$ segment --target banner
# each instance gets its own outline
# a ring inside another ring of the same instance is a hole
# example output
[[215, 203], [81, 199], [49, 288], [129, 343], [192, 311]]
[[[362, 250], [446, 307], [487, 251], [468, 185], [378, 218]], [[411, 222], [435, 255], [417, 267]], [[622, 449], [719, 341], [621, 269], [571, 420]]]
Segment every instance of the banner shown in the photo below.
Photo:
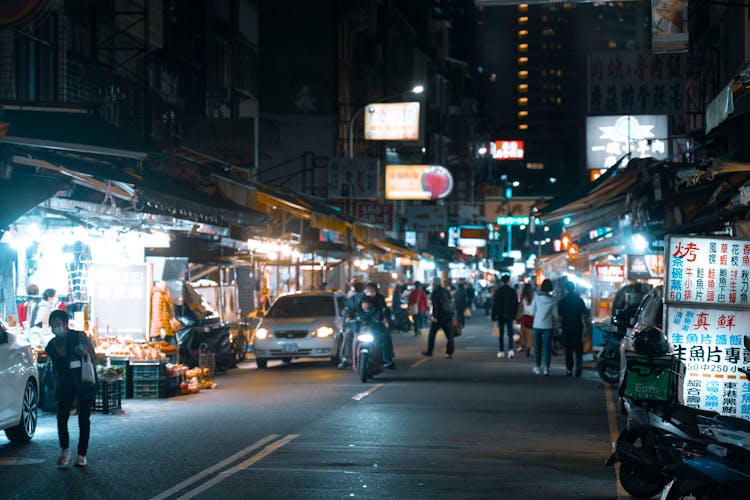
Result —
[[329, 166], [328, 198], [335, 199], [377, 199], [378, 195], [379, 160], [368, 158], [358, 158], [354, 159], [338, 159], [332, 162]]
[[371, 224], [382, 225], [388, 230], [392, 230], [394, 215], [393, 205], [389, 204], [371, 203], [357, 203], [357, 218], [363, 221]]

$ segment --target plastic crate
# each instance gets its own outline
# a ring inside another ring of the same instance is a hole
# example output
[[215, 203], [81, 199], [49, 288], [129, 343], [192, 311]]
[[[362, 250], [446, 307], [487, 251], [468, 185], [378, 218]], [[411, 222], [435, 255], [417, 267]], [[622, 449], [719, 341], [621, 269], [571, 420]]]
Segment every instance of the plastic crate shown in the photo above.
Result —
[[122, 391], [123, 381], [119, 379], [109, 380], [111, 379], [100, 379], [100, 386], [94, 398], [93, 410], [102, 412], [107, 414], [114, 410], [120, 410], [122, 407]]
[[180, 381], [180, 377], [171, 377], [160, 380], [133, 380], [133, 397], [137, 399], [145, 399], [168, 398], [176, 395], [178, 391]]
[[136, 361], [131, 361], [130, 364], [132, 372], [132, 377], [133, 381], [154, 380], [166, 379], [166, 374], [165, 365], [161, 363], [147, 363]]
[[115, 359], [109, 358], [110, 364], [114, 366], [125, 366], [125, 374], [123, 378], [122, 391], [122, 399], [131, 398], [133, 397], [133, 390], [132, 383], [133, 379], [132, 368], [130, 365], [129, 359]]

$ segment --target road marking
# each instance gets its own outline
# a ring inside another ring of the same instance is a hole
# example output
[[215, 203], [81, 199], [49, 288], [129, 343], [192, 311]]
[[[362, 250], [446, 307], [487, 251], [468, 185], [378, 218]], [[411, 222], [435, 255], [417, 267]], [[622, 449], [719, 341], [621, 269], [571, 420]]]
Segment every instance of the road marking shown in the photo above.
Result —
[[[614, 391], [613, 386], [605, 385], [605, 396], [608, 419], [610, 438], [611, 444], [616, 442], [620, 432], [617, 424], [616, 409], [612, 392]], [[618, 499], [623, 500], [630, 498], [622, 486], [619, 480], [619, 474], [620, 464], [619, 462], [614, 465], [616, 476], [617, 495]]]
[[414, 368], [419, 366], [427, 362], [430, 358], [425, 357], [425, 358], [419, 360], [411, 365], [410, 368]]
[[248, 468], [259, 461], [287, 444], [299, 436], [299, 434], [291, 434], [265, 447], [264, 449], [243, 462], [222, 472], [210, 480], [204, 483], [195, 489], [178, 498], [177, 500], [187, 500], [196, 496], [231, 476]]
[[167, 498], [182, 490], [196, 482], [239, 459], [258, 448], [277, 438], [278, 434], [272, 434], [265, 437], [253, 444], [239, 451], [233, 455], [202, 471], [156, 496], [150, 500], [162, 500]]
[[384, 384], [377, 384], [371, 388], [367, 391], [359, 393], [352, 397], [353, 400], [358, 401], [362, 400], [363, 399], [378, 390], [384, 386]]

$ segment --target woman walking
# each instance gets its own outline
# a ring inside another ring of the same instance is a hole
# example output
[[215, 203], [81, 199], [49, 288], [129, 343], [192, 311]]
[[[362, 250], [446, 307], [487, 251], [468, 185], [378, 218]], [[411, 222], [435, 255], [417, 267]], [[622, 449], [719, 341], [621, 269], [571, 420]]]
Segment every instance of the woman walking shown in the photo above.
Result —
[[61, 453], [56, 463], [63, 468], [70, 460], [68, 421], [73, 402], [77, 402], [79, 429], [79, 438], [75, 465], [81, 467], [87, 464], [86, 456], [88, 448], [90, 429], [90, 411], [97, 386], [95, 372], [93, 376], [93, 382], [87, 383], [82, 380], [82, 365], [86, 357], [92, 361], [95, 356], [94, 346], [84, 332], [68, 329], [69, 316], [64, 310], [54, 310], [49, 317], [49, 323], [55, 337], [49, 342], [45, 349], [52, 361], [55, 384], [55, 398], [58, 403], [57, 422]]
[[526, 356], [529, 357], [534, 348], [533, 315], [531, 311], [531, 307], [534, 296], [534, 291], [531, 283], [525, 283], [522, 290], [521, 296], [521, 300], [519, 304], [520, 320], [520, 336], [519, 345], [517, 349], [518, 352], [526, 351]]
[[532, 371], [536, 374], [541, 374], [541, 369], [542, 358], [543, 356], [544, 366], [543, 376], [549, 376], [549, 370], [551, 354], [551, 338], [553, 328], [559, 319], [557, 305], [553, 296], [553, 287], [552, 283], [548, 278], [541, 283], [540, 292], [536, 294], [532, 302], [531, 309], [531, 313], [533, 317], [533, 323], [535, 350], [535, 365]]

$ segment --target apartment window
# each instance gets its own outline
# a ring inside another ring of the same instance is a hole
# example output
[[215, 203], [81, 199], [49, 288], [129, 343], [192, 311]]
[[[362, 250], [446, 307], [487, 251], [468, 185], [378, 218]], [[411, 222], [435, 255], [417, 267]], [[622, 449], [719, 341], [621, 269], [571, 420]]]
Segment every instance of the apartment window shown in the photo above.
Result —
[[517, 99], [517, 102], [519, 106], [527, 106], [528, 104], [528, 97], [522, 97]]
[[518, 31], [518, 37], [521, 38], [527, 37], [529, 32], [525, 29], [523, 29]]
[[521, 130], [527, 130], [529, 126], [527, 125], [529, 124], [522, 123], [518, 125], [518, 129]]
[[524, 83], [525, 84], [519, 84], [517, 88], [519, 93], [527, 93], [528, 91], [528, 84]]
[[522, 65], [527, 63], [528, 61], [528, 57], [524, 56], [520, 57], [519, 56], [518, 61], [519, 65]]
[[528, 12], [528, 4], [519, 4], [518, 7], [518, 11], [521, 12]]
[[528, 112], [527, 110], [522, 110], [517, 113], [518, 118], [520, 118], [527, 117], [529, 113]]
[[563, 76], [562, 75], [562, 71], [561, 70], [557, 70], [556, 72], [556, 76], [559, 77]]
[[518, 19], [518, 23], [521, 24], [526, 24], [528, 21], [528, 17], [526, 16], [520, 16]]
[[611, 40], [608, 43], [608, 47], [611, 49], [616, 49], [617, 47], [617, 41]]
[[520, 70], [522, 71], [518, 71], [518, 78], [521, 79], [527, 79], [528, 77], [528, 70]]
[[528, 51], [528, 45], [527, 43], [523, 43], [518, 45], [518, 49], [519, 53], [527, 53]]
[[541, 72], [541, 76], [543, 77], [547, 77], [548, 75], [548, 71], [546, 69], [542, 69]]
[[562, 101], [562, 98], [561, 97], [557, 97], [555, 100], [555, 104], [560, 105], [561, 105]]

